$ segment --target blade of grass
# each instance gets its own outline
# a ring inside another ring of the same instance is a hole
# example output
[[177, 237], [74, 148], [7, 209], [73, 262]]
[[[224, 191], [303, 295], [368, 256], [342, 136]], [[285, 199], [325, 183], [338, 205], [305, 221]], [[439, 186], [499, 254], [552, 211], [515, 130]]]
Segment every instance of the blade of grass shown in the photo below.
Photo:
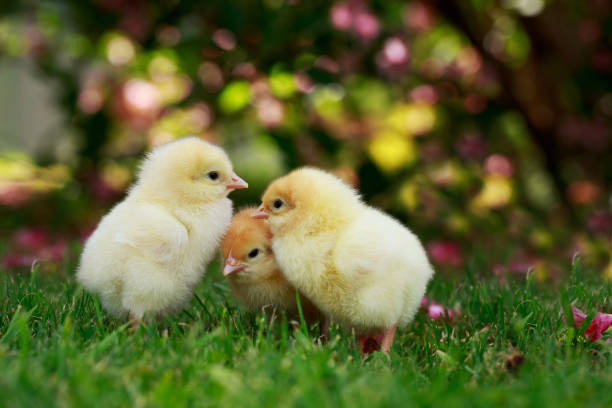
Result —
[[303, 313], [302, 307], [301, 304], [299, 292], [296, 289], [296, 302], [298, 310], [300, 321], [300, 328], [305, 335], [308, 335], [308, 330]]
[[567, 290], [563, 285], [559, 289], [559, 295], [561, 303], [563, 314], [567, 325], [571, 328], [575, 328], [575, 324], [572, 311], [571, 305], [568, 294]]
[[593, 320], [596, 314], [596, 312], [591, 312], [580, 325], [576, 330], [576, 335], [582, 335], [586, 330], [590, 324]]

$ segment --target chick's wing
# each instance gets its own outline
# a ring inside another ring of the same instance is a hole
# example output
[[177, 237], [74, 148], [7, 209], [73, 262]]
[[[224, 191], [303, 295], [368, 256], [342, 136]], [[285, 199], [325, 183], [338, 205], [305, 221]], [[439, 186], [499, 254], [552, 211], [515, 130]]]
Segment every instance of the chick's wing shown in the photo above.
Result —
[[145, 205], [131, 211], [128, 217], [114, 236], [115, 241], [139, 250], [145, 258], [160, 263], [170, 263], [178, 259], [185, 250], [188, 241], [188, 232], [184, 225], [166, 211], [153, 205]]
[[393, 220], [377, 211], [369, 209], [363, 212], [360, 218], [341, 234], [335, 246], [333, 254], [334, 267], [343, 274], [346, 279], [358, 286], [364, 286], [375, 285], [379, 279], [383, 278], [400, 266], [398, 261], [404, 251], [410, 250], [405, 245], [405, 234]]

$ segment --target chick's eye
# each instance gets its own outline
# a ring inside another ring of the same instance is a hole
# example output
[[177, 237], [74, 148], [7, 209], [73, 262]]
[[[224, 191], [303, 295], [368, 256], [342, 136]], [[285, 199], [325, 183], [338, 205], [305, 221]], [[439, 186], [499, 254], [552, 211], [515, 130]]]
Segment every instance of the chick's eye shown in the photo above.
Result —
[[248, 253], [248, 257], [251, 259], [255, 258], [259, 253], [259, 249], [255, 248], [257, 249], [254, 249]]
[[273, 201], [273, 207], [276, 209], [280, 209], [283, 205], [283, 201], [281, 199], [277, 199]]
[[207, 175], [209, 179], [214, 181], [218, 180], [219, 176], [219, 173], [216, 171], [212, 171], [208, 173], [207, 174]]

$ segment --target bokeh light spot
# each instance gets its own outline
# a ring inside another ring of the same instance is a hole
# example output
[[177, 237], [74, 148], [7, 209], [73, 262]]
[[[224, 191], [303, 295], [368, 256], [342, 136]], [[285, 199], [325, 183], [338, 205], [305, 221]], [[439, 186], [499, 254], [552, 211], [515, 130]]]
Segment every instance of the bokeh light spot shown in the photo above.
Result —
[[112, 65], [118, 66], [126, 64], [130, 62], [134, 58], [135, 54], [135, 49], [132, 43], [128, 38], [118, 35], [113, 37], [108, 41], [106, 49], [106, 54], [109, 61]]
[[229, 114], [237, 112], [246, 107], [251, 102], [251, 87], [247, 81], [236, 81], [227, 85], [223, 90], [219, 96], [219, 108], [224, 112]]
[[376, 165], [382, 170], [386, 172], [391, 173], [396, 171], [415, 161], [418, 156], [416, 146], [412, 140], [405, 137], [396, 132], [388, 131], [384, 131], [375, 135], [373, 139], [369, 144], [368, 149], [370, 156]]

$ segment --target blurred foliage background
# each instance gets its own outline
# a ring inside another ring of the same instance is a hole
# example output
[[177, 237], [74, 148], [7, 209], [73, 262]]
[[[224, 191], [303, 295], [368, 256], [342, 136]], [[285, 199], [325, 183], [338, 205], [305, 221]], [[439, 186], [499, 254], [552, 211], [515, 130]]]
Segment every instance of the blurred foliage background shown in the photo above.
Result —
[[420, 235], [439, 270], [460, 272], [469, 262], [481, 263], [498, 278], [532, 271], [539, 280], [558, 280], [560, 269], [575, 253], [612, 279], [611, 247], [612, 113], [611, 3], [606, 0], [433, 0], [405, 1], [231, 0], [217, 1], [73, 0], [3, 1], [0, 7], [0, 229], [4, 268], [27, 268], [35, 258], [51, 273], [61, 273], [61, 261], [72, 255], [108, 209], [121, 198], [132, 181], [141, 154], [159, 144], [193, 134], [226, 147], [237, 171], [252, 187], [231, 195], [238, 206], [255, 202], [269, 181], [300, 165], [326, 167], [361, 190], [366, 200], [403, 220]]

